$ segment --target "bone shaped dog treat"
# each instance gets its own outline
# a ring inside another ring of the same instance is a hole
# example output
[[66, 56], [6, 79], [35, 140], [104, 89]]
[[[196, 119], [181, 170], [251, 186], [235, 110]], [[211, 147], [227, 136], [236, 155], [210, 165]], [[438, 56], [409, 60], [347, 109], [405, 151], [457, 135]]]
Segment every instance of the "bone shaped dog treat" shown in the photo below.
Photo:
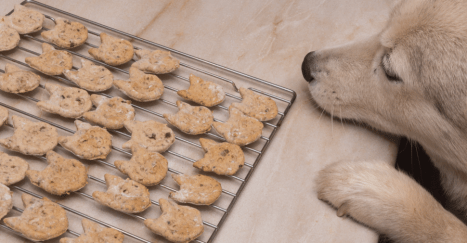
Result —
[[73, 66], [72, 55], [66, 51], [60, 50], [55, 50], [54, 47], [46, 43], [42, 43], [42, 55], [35, 57], [26, 57], [25, 61], [28, 65], [37, 70], [48, 75], [58, 75], [62, 74], [66, 70], [70, 70]]
[[175, 114], [165, 114], [163, 115], [167, 122], [171, 124], [179, 129], [185, 133], [193, 135], [203, 134], [209, 131], [213, 122], [213, 115], [211, 111], [207, 108], [202, 106], [192, 106], [186, 103], [179, 101], [176, 102], [179, 111]]
[[175, 140], [175, 136], [172, 130], [165, 124], [150, 120], [142, 122], [140, 121], [125, 121], [124, 125], [127, 130], [132, 134], [131, 139], [122, 145], [122, 148], [127, 149], [131, 149], [136, 146], [140, 146], [152, 152], [164, 152], [173, 144]]
[[245, 159], [244, 154], [240, 146], [226, 142], [222, 143], [218, 143], [212, 140], [208, 139], [200, 138], [199, 140], [202, 147], [206, 153], [204, 157], [193, 164], [193, 166], [206, 172], [213, 172], [219, 175], [232, 175], [236, 173], [239, 169], [243, 167]]
[[20, 34], [26, 34], [34, 32], [41, 30], [44, 20], [44, 15], [37, 11], [29, 9], [22, 5], [18, 4], [14, 6], [14, 11], [11, 15], [3, 17], [6, 24], [10, 27], [14, 29]]
[[130, 77], [130, 81], [118, 80], [114, 80], [114, 86], [132, 99], [137, 101], [144, 102], [153, 101], [158, 99], [162, 96], [164, 89], [162, 82], [156, 75], [146, 74], [142, 71], [132, 66], [129, 71]]
[[207, 107], [211, 107], [217, 105], [221, 103], [225, 100], [225, 93], [220, 85], [216, 84], [212, 82], [202, 80], [202, 79], [191, 74], [189, 77], [190, 85], [189, 90], [180, 90], [176, 93], [182, 97]]
[[64, 117], [71, 118], [77, 118], [81, 117], [84, 113], [88, 111], [92, 108], [92, 104], [90, 95], [84, 90], [78, 88], [70, 87], [65, 87], [50, 83], [45, 84], [45, 88], [50, 94], [49, 100], [45, 101], [40, 101], [35, 104], [42, 110], [52, 113], [57, 114]]
[[123, 243], [124, 235], [120, 232], [114, 229], [104, 227], [87, 219], [82, 219], [82, 226], [84, 230], [84, 234], [82, 234], [77, 238], [62, 238], [59, 243]]
[[24, 179], [26, 172], [29, 168], [29, 164], [20, 157], [11, 156], [6, 153], [0, 152], [0, 183], [8, 186], [16, 183]]
[[241, 103], [232, 103], [231, 106], [238, 109], [245, 114], [249, 116], [257, 119], [260, 121], [266, 121], [271, 120], [276, 117], [278, 113], [278, 109], [276, 104], [274, 100], [266, 96], [260, 95], [251, 90], [243, 88], [240, 88], [239, 91], [243, 99]]
[[33, 72], [23, 70], [15, 66], [10, 64], [5, 64], [5, 74], [0, 75], [0, 90], [10, 93], [23, 93], [31, 91], [37, 88], [40, 84], [41, 77]]
[[70, 80], [75, 83], [80, 87], [86, 90], [94, 92], [99, 92], [107, 90], [111, 88], [113, 83], [113, 74], [106, 68], [102, 66], [97, 65], [92, 62], [82, 58], [81, 61], [81, 68], [76, 71], [69, 70], [65, 70], [63, 74]]
[[180, 65], [180, 61], [173, 57], [169, 51], [156, 50], [152, 51], [148, 50], [136, 50], [135, 53], [140, 60], [132, 64], [132, 67], [138, 68], [140, 70], [147, 72], [158, 74], [163, 74], [172, 72], [176, 70]]
[[226, 141], [240, 146], [244, 146], [254, 142], [260, 138], [262, 134], [263, 123], [254, 118], [245, 115], [237, 109], [231, 106], [229, 109], [229, 113], [230, 115], [228, 121], [224, 123], [218, 122], [213, 122], [213, 128], [222, 136], [226, 139]]
[[83, 117], [87, 120], [95, 123], [105, 127], [109, 129], [119, 129], [123, 127], [125, 122], [134, 120], [135, 114], [135, 110], [131, 105], [131, 101], [124, 100], [120, 97], [106, 98], [108, 97], [92, 94], [91, 99], [92, 103], [97, 107], [96, 110], [84, 113]]
[[109, 65], [116, 66], [123, 64], [129, 61], [133, 58], [134, 53], [134, 49], [132, 45], [129, 41], [110, 36], [105, 33], [101, 33], [100, 36], [101, 41], [101, 45], [97, 48], [90, 48], [88, 51], [89, 54], [97, 60], [102, 61]]
[[48, 31], [44, 31], [40, 34], [44, 39], [62, 48], [68, 49], [79, 46], [85, 43], [88, 37], [88, 31], [86, 27], [80, 23], [76, 22], [72, 22], [66, 19], [60, 17], [56, 17], [55, 22], [56, 24], [54, 28]]

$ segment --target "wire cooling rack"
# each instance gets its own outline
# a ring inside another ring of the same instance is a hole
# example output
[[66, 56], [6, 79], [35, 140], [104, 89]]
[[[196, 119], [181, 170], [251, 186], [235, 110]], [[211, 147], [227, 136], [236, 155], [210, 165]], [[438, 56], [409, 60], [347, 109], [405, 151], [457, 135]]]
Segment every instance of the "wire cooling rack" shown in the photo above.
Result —
[[[292, 90], [202, 59], [164, 46], [81, 17], [33, 0], [25, 0], [21, 4], [43, 13], [46, 18], [43, 31], [52, 28], [56, 17], [62, 17], [85, 24], [90, 34], [86, 43], [82, 46], [67, 51], [73, 55], [75, 64], [81, 57], [111, 70], [116, 79], [128, 80], [128, 68], [134, 60], [127, 64], [117, 67], [110, 66], [102, 62], [92, 59], [87, 53], [88, 47], [99, 47], [99, 34], [102, 32], [131, 41], [136, 49], [167, 50], [181, 61], [179, 69], [171, 74], [158, 75], [164, 83], [165, 91], [161, 99], [153, 102], [144, 103], [132, 102], [137, 114], [136, 120], [154, 119], [164, 123], [163, 114], [177, 112], [175, 101], [180, 98], [175, 93], [180, 89], [187, 89], [189, 81], [188, 77], [191, 73], [222, 85], [228, 98], [223, 103], [212, 108], [216, 121], [222, 122], [228, 120], [228, 108], [231, 102], [240, 102], [241, 98], [238, 92], [238, 87], [245, 87], [257, 93], [270, 97], [275, 100], [279, 108], [279, 114], [274, 120], [264, 123], [263, 135], [260, 140], [243, 148], [245, 155], [245, 165], [235, 176], [219, 176], [211, 173], [206, 174], [221, 182], [223, 189], [221, 197], [215, 204], [208, 206], [193, 206], [202, 212], [205, 231], [195, 242], [204, 243], [211, 243], [229, 214], [238, 198], [285, 118], [296, 97], [296, 93]], [[111, 155], [105, 160], [81, 161], [90, 167], [88, 178], [90, 183], [83, 189], [64, 197], [55, 197], [35, 187], [24, 181], [10, 187], [14, 191], [26, 193], [38, 198], [46, 197], [51, 198], [72, 215], [77, 216], [76, 221], [86, 218], [106, 227], [114, 228], [124, 234], [127, 242], [142, 242], [149, 243], [155, 240], [164, 241], [161, 237], [151, 234], [148, 229], [135, 230], [139, 233], [129, 232], [136, 227], [126, 226], [130, 224], [138, 224], [144, 228], [142, 221], [148, 217], [155, 218], [161, 213], [127, 214], [111, 210], [93, 202], [92, 189], [105, 191], [105, 181], [99, 178], [105, 172], [125, 177], [114, 167], [113, 162], [116, 158], [130, 160], [131, 153], [118, 147], [117, 144], [128, 140], [132, 136], [125, 130], [108, 130], [114, 135]], [[9, 109], [11, 115], [19, 115], [34, 121], [42, 121], [56, 127], [61, 135], [70, 135], [74, 133], [73, 120], [59, 117], [55, 115], [41, 113], [34, 103], [47, 98], [42, 84], [34, 91], [18, 95], [1, 93], [2, 101], [0, 105]], [[205, 155], [197, 139], [203, 136], [221, 142], [226, 140], [214, 132], [198, 136], [186, 135], [173, 128], [176, 135], [176, 143], [163, 154], [169, 161], [169, 172], [177, 174], [184, 173], [190, 174], [199, 173], [205, 174], [190, 165]], [[76, 86], [75, 84], [62, 76], [51, 76], [40, 73], [30, 68], [24, 61], [25, 56], [40, 56], [40, 44], [48, 42], [41, 38], [39, 33], [21, 35], [21, 43], [16, 49], [0, 54], [0, 62], [13, 64], [41, 75], [43, 81], [60, 83], [61, 85]], [[169, 192], [176, 191], [177, 186], [168, 176], [158, 185], [150, 188], [152, 203], [156, 208], [160, 204], [152, 198], [167, 198]], [[118, 96], [129, 99], [117, 90], [113, 89], [99, 94], [109, 97]], [[1, 128], [2, 133], [13, 133], [11, 123]], [[29, 161], [36, 160], [45, 162], [45, 157], [39, 156], [24, 157]], [[73, 236], [78, 237], [79, 233], [71, 229], [73, 225], [80, 229], [76, 224], [71, 224], [67, 232]], [[73, 156], [58, 145], [56, 149], [64, 156]], [[0, 228], [15, 234], [19, 234], [1, 223]], [[87, 207], [100, 211], [97, 216], [90, 216], [92, 210]], [[72, 203], [80, 198], [85, 200], [84, 204]], [[20, 207], [14, 206], [14, 211], [23, 212]], [[29, 104], [17, 104], [19, 99]], [[126, 228], [115, 226], [118, 222]], [[121, 224], [122, 219], [129, 224]], [[71, 237], [65, 234], [61, 237]], [[87, 209], [83, 214], [83, 207]], [[70, 204], [76, 207], [66, 206]], [[101, 174], [96, 176], [91, 174]], [[68, 200], [63, 198], [73, 198]], [[76, 205], [80, 205], [78, 210]]]

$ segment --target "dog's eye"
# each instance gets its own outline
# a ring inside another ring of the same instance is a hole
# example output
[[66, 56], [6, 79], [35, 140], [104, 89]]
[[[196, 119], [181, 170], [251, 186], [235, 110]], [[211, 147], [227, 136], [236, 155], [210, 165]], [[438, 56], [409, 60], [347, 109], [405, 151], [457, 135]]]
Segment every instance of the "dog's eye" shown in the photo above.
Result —
[[400, 82], [402, 82], [402, 80], [392, 69], [390, 65], [389, 58], [388, 54], [384, 55], [381, 62], [381, 66], [384, 71], [386, 76], [389, 81]]

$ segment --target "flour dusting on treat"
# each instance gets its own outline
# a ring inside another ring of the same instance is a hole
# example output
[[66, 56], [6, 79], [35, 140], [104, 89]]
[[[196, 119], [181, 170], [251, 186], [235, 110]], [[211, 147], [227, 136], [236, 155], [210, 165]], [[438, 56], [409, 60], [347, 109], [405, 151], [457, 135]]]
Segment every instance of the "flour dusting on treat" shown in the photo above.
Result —
[[257, 119], [260, 121], [266, 121], [271, 120], [276, 117], [278, 113], [278, 109], [275, 101], [270, 98], [269, 97], [257, 94], [253, 91], [245, 88], [240, 88], [239, 91], [243, 99], [241, 103], [232, 103], [231, 106], [238, 109], [245, 114], [249, 116]]
[[141, 122], [143, 121], [126, 121], [124, 125], [127, 130], [132, 134], [131, 139], [122, 145], [122, 148], [127, 149], [133, 149], [136, 145], [144, 148], [151, 152], [164, 152], [173, 144], [175, 140], [175, 136], [172, 130], [165, 124], [157, 122], [152, 120]]
[[131, 101], [125, 100], [119, 97], [108, 98], [104, 96], [92, 94], [91, 99], [92, 103], [97, 107], [96, 110], [84, 113], [83, 117], [87, 120], [95, 123], [105, 127], [109, 129], [118, 129], [123, 128], [125, 122], [134, 120], [135, 116], [135, 110], [131, 105]]
[[192, 74], [189, 76], [190, 86], [188, 90], [180, 90], [176, 93], [180, 96], [188, 100], [195, 102], [204, 106], [211, 107], [217, 105], [221, 103], [225, 100], [225, 93], [223, 90], [222, 86], [219, 85], [212, 82], [202, 80], [202, 79]]
[[11, 156], [6, 153], [0, 152], [0, 183], [8, 186], [16, 183], [24, 179], [26, 172], [29, 168], [29, 164], [26, 161], [19, 157]]
[[0, 107], [0, 127], [6, 123], [8, 119], [9, 113], [8, 109], [3, 107]]
[[14, 49], [19, 44], [20, 40], [20, 36], [18, 32], [14, 29], [9, 27], [5, 22], [4, 24], [4, 17], [0, 17], [0, 52], [2, 51], [6, 51]]
[[76, 71], [69, 70], [65, 70], [63, 74], [70, 80], [78, 85], [79, 87], [89, 91], [95, 92], [99, 92], [107, 90], [111, 88], [113, 83], [114, 78], [112, 73], [106, 68], [102, 66], [97, 65], [92, 62], [82, 58], [81, 61], [81, 68]]
[[120, 232], [114, 229], [104, 227], [92, 221], [87, 219], [82, 219], [82, 226], [84, 230], [84, 234], [82, 234], [77, 238], [62, 238], [59, 243], [122, 243], [124, 239], [124, 235]]
[[[12, 200], [12, 196], [13, 194], [7, 186], [1, 183], [0, 184], [0, 220], [9, 213], [13, 206]], [[0, 177], [0, 181], [2, 180]]]
[[41, 77], [33, 72], [23, 70], [11, 64], [5, 64], [5, 73], [0, 76], [0, 90], [10, 93], [23, 93], [31, 91], [37, 88], [40, 84]]
[[54, 47], [46, 43], [42, 43], [42, 53], [40, 56], [32, 57], [26, 57], [25, 61], [28, 65], [37, 70], [48, 75], [58, 75], [62, 74], [66, 70], [72, 69], [73, 65], [72, 55], [66, 51], [60, 50], [55, 50]]
[[20, 34], [26, 34], [34, 32], [41, 30], [44, 20], [44, 15], [37, 11], [29, 9], [22, 5], [18, 4], [14, 6], [14, 11], [11, 15], [3, 17], [6, 24], [10, 27], [14, 29]]
[[92, 104], [90, 96], [85, 90], [77, 88], [71, 87], [65, 87], [50, 83], [45, 84], [45, 88], [50, 94], [50, 98], [46, 101], [40, 101], [35, 104], [42, 110], [69, 118], [77, 118], [81, 117], [84, 113], [88, 111], [92, 108]]
[[193, 162], [193, 166], [206, 172], [213, 172], [219, 175], [234, 175], [239, 169], [243, 167], [245, 159], [244, 154], [240, 146], [226, 142], [222, 143], [218, 143], [212, 140], [208, 139], [200, 138], [199, 140], [202, 147], [206, 153], [204, 157], [194, 163]]
[[138, 68], [140, 70], [147, 72], [158, 74], [163, 74], [172, 72], [176, 70], [180, 65], [180, 61], [172, 56], [169, 51], [157, 50], [152, 51], [150, 50], [136, 50], [135, 53], [140, 60], [132, 64], [132, 67]]
[[176, 114], [165, 114], [163, 115], [167, 122], [171, 124], [179, 129], [183, 132], [192, 135], [196, 135], [205, 133], [210, 131], [212, 123], [214, 118], [212, 112], [208, 108], [201, 106], [192, 106], [188, 104], [181, 101], [177, 101], [176, 103], [179, 110]]
[[219, 122], [214, 122], [213, 127], [219, 134], [225, 138], [227, 142], [239, 145], [240, 146], [244, 146], [254, 142], [260, 138], [262, 134], [263, 123], [254, 118], [245, 115], [237, 109], [231, 106], [229, 108], [229, 112], [230, 116], [227, 122], [223, 123]]
[[152, 101], [157, 100], [162, 96], [164, 89], [163, 83], [156, 75], [146, 74], [142, 71], [132, 66], [129, 71], [130, 77], [130, 81], [118, 80], [114, 80], [114, 86], [132, 99], [137, 101], [144, 102]]
[[105, 33], [101, 33], [100, 36], [101, 41], [101, 45], [97, 48], [90, 48], [88, 51], [89, 54], [97, 60], [102, 61], [109, 65], [116, 66], [123, 64], [129, 61], [133, 58], [134, 53], [134, 49], [132, 45], [129, 41], [110, 36]]
[[76, 47], [81, 45], [85, 43], [88, 37], [88, 31], [86, 27], [80, 23], [76, 22], [72, 22], [66, 19], [59, 17], [55, 17], [55, 23], [56, 23], [54, 28], [48, 31], [44, 31], [40, 34], [44, 39], [62, 48], [68, 49]]
[[180, 190], [176, 192], [170, 192], [169, 197], [174, 200], [181, 203], [188, 203], [198, 205], [209, 205], [213, 203], [221, 196], [222, 190], [221, 184], [216, 180], [210, 177], [202, 175], [196, 175], [192, 176], [180, 174], [172, 174], [172, 178], [180, 185]]

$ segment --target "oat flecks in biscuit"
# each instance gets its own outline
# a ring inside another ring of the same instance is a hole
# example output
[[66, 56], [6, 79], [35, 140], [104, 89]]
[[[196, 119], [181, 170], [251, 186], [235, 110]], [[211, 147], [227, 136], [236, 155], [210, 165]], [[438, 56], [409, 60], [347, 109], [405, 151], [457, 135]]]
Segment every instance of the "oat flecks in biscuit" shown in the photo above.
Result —
[[80, 162], [73, 159], [65, 159], [57, 153], [49, 150], [46, 155], [48, 165], [43, 171], [27, 170], [26, 175], [33, 185], [37, 186], [54, 195], [61, 195], [68, 194], [71, 192], [76, 191], [84, 187], [87, 183], [87, 168]]
[[9, 27], [6, 23], [2, 22], [4, 21], [3, 18], [5, 17], [0, 17], [0, 52], [2, 51], [6, 51], [14, 49], [19, 44], [20, 40], [20, 36], [18, 32], [14, 29]]
[[22, 153], [28, 155], [42, 155], [53, 149], [57, 144], [58, 134], [55, 127], [43, 122], [33, 122], [27, 119], [12, 115], [12, 121], [14, 129], [14, 132], [13, 136], [4, 139], [0, 139], [0, 145], [10, 150]]
[[6, 153], [0, 152], [0, 183], [8, 186], [16, 183], [24, 179], [26, 172], [29, 168], [29, 164], [20, 157], [11, 156]]
[[105, 33], [101, 33], [100, 36], [101, 41], [101, 45], [97, 48], [90, 48], [88, 51], [90, 55], [96, 59], [104, 62], [109, 65], [116, 66], [123, 64], [129, 61], [133, 58], [134, 53], [134, 49], [132, 45], [129, 41], [110, 36]]
[[172, 242], [179, 243], [184, 243], [189, 242], [197, 238], [203, 233], [204, 229], [201, 213], [197, 209], [187, 206], [180, 206], [173, 202], [162, 198], [158, 200], [161, 207], [162, 215], [156, 219], [146, 219], [144, 223], [151, 231], [158, 235], [160, 235]]
[[263, 95], [257, 94], [253, 91], [245, 88], [240, 88], [239, 91], [243, 99], [241, 103], [232, 103], [231, 106], [238, 109], [245, 114], [249, 116], [257, 119], [260, 121], [266, 121], [271, 120], [277, 116], [278, 112], [278, 108], [275, 101], [268, 97]]
[[172, 174], [172, 178], [180, 185], [180, 190], [176, 192], [170, 192], [169, 197], [174, 200], [181, 203], [188, 203], [198, 205], [209, 205], [215, 202], [220, 196], [222, 192], [222, 188], [220, 183], [216, 180], [210, 177], [202, 175], [196, 175], [192, 176], [179, 174]]
[[14, 29], [20, 34], [26, 34], [34, 32], [41, 30], [44, 20], [44, 15], [37, 11], [29, 9], [26, 7], [19, 4], [14, 6], [14, 11], [11, 15], [3, 17], [6, 24], [10, 27]]
[[146, 149], [138, 146], [135, 146], [132, 150], [132, 157], [130, 161], [126, 161], [118, 160], [114, 162], [114, 165], [123, 173], [127, 175], [133, 180], [146, 186], [153, 186], [159, 184], [165, 177], [167, 173], [168, 169], [168, 162], [165, 157], [160, 154], [156, 152], [150, 152]]
[[122, 243], [124, 239], [124, 235], [120, 232], [114, 229], [104, 227], [87, 219], [82, 219], [82, 226], [84, 230], [84, 234], [82, 234], [77, 238], [62, 238], [59, 243]]
[[9, 113], [7, 108], [1, 107], [0, 108], [0, 127], [5, 124], [8, 119]]
[[50, 98], [46, 101], [40, 101], [35, 104], [42, 110], [52, 113], [57, 114], [64, 117], [71, 118], [77, 118], [81, 117], [84, 113], [88, 111], [92, 108], [92, 104], [90, 96], [85, 90], [77, 88], [71, 87], [65, 87], [50, 83], [45, 84], [45, 88], [50, 94]]
[[72, 22], [64, 18], [56, 17], [55, 20], [56, 24], [54, 28], [48, 31], [44, 31], [40, 34], [44, 39], [62, 48], [68, 49], [82, 45], [87, 40], [88, 36], [88, 31], [86, 27], [80, 23], [76, 22]]
[[191, 74], [189, 78], [190, 86], [188, 90], [181, 90], [177, 92], [178, 95], [188, 100], [195, 102], [204, 106], [211, 107], [217, 105], [221, 103], [225, 100], [225, 93], [220, 85], [216, 84], [212, 82], [202, 80], [202, 79]]
[[164, 152], [173, 144], [175, 140], [175, 136], [172, 130], [165, 124], [150, 120], [142, 122], [143, 121], [125, 121], [125, 128], [132, 134], [131, 139], [122, 145], [122, 148], [127, 149], [132, 149], [138, 146], [145, 148], [151, 152]]
[[34, 241], [43, 241], [57, 237], [65, 233], [68, 228], [68, 220], [65, 210], [57, 204], [44, 197], [40, 199], [24, 193], [22, 196], [22, 200], [25, 208], [21, 216], [5, 218], [4, 223], [9, 227], [16, 231], [21, 233], [26, 237]]
[[129, 71], [130, 77], [130, 81], [118, 80], [114, 80], [114, 86], [132, 99], [137, 101], [144, 102], [152, 101], [157, 100], [162, 96], [164, 89], [162, 82], [156, 75], [146, 74], [142, 71], [136, 68], [131, 67]]
[[94, 92], [99, 92], [107, 90], [111, 88], [113, 83], [113, 74], [105, 67], [94, 64], [94, 63], [83, 58], [81, 61], [81, 67], [78, 71], [66, 70], [64, 71], [64, 75], [70, 80], [75, 83], [80, 87], [86, 90]]
[[213, 127], [221, 136], [225, 138], [227, 142], [235, 144], [242, 146], [252, 143], [259, 139], [262, 135], [263, 123], [254, 118], [245, 115], [240, 111], [236, 108], [230, 107], [229, 110], [229, 117], [228, 121], [224, 123], [218, 122], [213, 122]]
[[0, 90], [10, 93], [23, 93], [31, 91], [38, 87], [40, 84], [41, 77], [38, 75], [30, 71], [26, 71], [19, 68], [15, 66], [10, 64], [5, 64], [5, 74], [0, 75]]
[[48, 75], [58, 75], [62, 74], [66, 70], [70, 70], [73, 66], [72, 55], [66, 51], [60, 50], [56, 50], [50, 45], [46, 43], [42, 43], [42, 49], [43, 51], [41, 55], [36, 57], [26, 57], [25, 61], [28, 65], [37, 70]]
[[150, 196], [148, 189], [143, 185], [132, 180], [128, 179], [125, 180], [117, 176], [109, 174], [105, 174], [105, 180], [108, 188], [106, 192], [102, 192], [96, 191], [92, 194], [93, 198], [98, 202], [115, 210], [127, 213], [139, 213], [144, 211], [151, 205]]
[[176, 103], [179, 110], [176, 114], [165, 114], [163, 115], [166, 121], [179, 129], [183, 132], [192, 135], [196, 135], [205, 133], [211, 130], [211, 126], [213, 123], [213, 116], [212, 112], [208, 108], [201, 106], [192, 106], [188, 104], [181, 101], [177, 101]]
[[169, 51], [156, 50], [152, 51], [148, 50], [136, 50], [135, 52], [136, 56], [140, 59], [131, 66], [137, 68], [140, 70], [157, 74], [163, 74], [172, 72], [176, 70], [180, 65], [180, 61], [172, 56]]
[[200, 138], [199, 140], [201, 145], [206, 153], [204, 157], [193, 164], [193, 166], [206, 172], [213, 172], [219, 175], [232, 175], [236, 173], [239, 169], [243, 167], [245, 159], [244, 154], [241, 148], [237, 145], [225, 142], [223, 143], [218, 143], [212, 140], [208, 139]]
[[91, 99], [92, 103], [97, 107], [96, 110], [87, 112], [83, 115], [86, 120], [90, 121], [105, 127], [109, 129], [118, 129], [123, 128], [125, 122], [134, 120], [135, 116], [135, 110], [131, 105], [131, 101], [125, 100], [119, 97], [108, 98], [100, 95], [92, 94]]
[[57, 139], [61, 146], [70, 151], [78, 157], [83, 159], [92, 160], [101, 159], [105, 159], [111, 151], [112, 137], [106, 129], [97, 126], [93, 126], [87, 123], [82, 122], [78, 120], [75, 120], [75, 124], [77, 128], [76, 134], [66, 137], [62, 136]]
[[[6, 216], [13, 206], [12, 199], [12, 194], [13, 194], [8, 187], [1, 183], [0, 184], [0, 220], [5, 216]], [[0, 179], [1, 181], [1, 177]]]

